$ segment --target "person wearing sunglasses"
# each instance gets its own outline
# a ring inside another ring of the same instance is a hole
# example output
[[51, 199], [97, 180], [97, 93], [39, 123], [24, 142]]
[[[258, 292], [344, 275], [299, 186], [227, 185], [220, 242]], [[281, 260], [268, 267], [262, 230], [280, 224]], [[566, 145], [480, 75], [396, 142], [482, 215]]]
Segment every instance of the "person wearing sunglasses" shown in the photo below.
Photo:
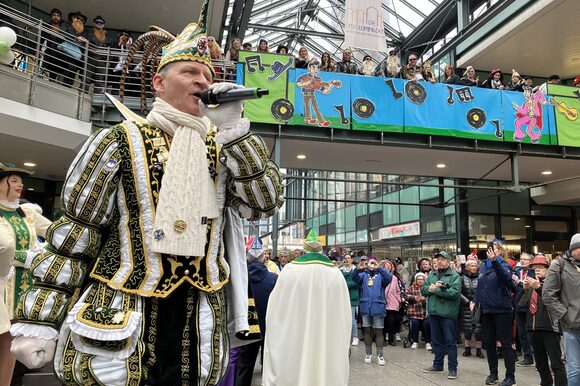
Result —
[[89, 34], [89, 43], [99, 48], [89, 50], [89, 74], [86, 84], [94, 83], [94, 92], [95, 94], [104, 92], [104, 82], [107, 63], [107, 58], [104, 49], [113, 46], [113, 42], [105, 28], [105, 20], [99, 15], [93, 19], [94, 25], [93, 29]]
[[422, 80], [423, 78], [421, 74], [422, 72], [422, 67], [418, 63], [418, 56], [415, 54], [409, 54], [408, 61], [407, 65], [403, 66], [400, 71], [399, 76], [400, 78], [413, 81]]

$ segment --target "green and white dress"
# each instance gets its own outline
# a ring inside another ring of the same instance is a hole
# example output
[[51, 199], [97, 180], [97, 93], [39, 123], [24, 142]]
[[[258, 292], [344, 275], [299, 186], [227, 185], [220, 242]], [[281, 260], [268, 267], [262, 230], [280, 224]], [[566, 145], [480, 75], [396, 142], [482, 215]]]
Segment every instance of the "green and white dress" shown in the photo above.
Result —
[[7, 332], [10, 328], [10, 320], [14, 319], [15, 312], [21, 293], [29, 289], [32, 284], [32, 279], [29, 274], [28, 268], [35, 253], [40, 251], [40, 247], [36, 237], [38, 235], [44, 237], [47, 229], [51, 222], [27, 205], [21, 206], [15, 203], [0, 201], [0, 333]]

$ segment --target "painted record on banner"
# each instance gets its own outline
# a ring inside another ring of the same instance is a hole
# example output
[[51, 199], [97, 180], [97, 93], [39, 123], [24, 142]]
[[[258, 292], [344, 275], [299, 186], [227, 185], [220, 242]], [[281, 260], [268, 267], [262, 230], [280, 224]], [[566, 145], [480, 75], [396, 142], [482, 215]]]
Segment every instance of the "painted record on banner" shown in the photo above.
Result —
[[418, 104], [422, 104], [427, 97], [427, 92], [424, 86], [419, 83], [413, 82], [407, 82], [404, 87], [405, 87], [405, 93], [408, 99], [412, 102]]
[[485, 111], [480, 108], [471, 108], [467, 113], [466, 118], [468, 123], [471, 127], [475, 129], [479, 129], [483, 127], [485, 125], [486, 121], [486, 115]]
[[375, 111], [375, 107], [373, 103], [369, 99], [363, 98], [357, 98], [353, 103], [353, 111], [359, 118], [366, 119], [372, 116]]
[[274, 101], [271, 106], [271, 112], [273, 117], [278, 121], [285, 122], [291, 119], [294, 114], [294, 107], [290, 100], [283, 98], [281, 98]]

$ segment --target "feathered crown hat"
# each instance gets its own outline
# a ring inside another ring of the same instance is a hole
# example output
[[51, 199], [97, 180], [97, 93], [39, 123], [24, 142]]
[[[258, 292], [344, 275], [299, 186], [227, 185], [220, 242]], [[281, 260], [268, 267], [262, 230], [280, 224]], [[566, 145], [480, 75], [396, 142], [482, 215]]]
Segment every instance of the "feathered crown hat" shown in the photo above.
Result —
[[202, 5], [198, 22], [193, 22], [187, 25], [177, 37], [158, 27], [152, 26], [133, 43], [123, 66], [121, 78], [120, 99], [123, 100], [125, 85], [130, 65], [137, 53], [142, 50], [143, 54], [141, 65], [141, 108], [143, 115], [147, 113], [146, 95], [147, 87], [147, 73], [155, 74], [171, 63], [181, 61], [189, 61], [196, 62], [206, 65], [215, 77], [215, 71], [212, 65], [207, 42], [206, 24], [209, 0], [205, 0]]

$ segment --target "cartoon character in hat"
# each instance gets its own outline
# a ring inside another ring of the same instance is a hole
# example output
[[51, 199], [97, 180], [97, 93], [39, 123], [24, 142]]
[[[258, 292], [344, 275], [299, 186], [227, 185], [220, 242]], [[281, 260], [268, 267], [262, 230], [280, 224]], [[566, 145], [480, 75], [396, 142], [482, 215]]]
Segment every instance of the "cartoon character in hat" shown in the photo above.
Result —
[[[514, 141], [521, 142], [527, 135], [530, 139], [532, 143], [538, 143], [542, 136], [543, 124], [542, 118], [543, 114], [543, 105], [546, 105], [547, 101], [543, 93], [539, 92], [533, 93], [531, 87], [524, 86], [524, 94], [525, 100], [520, 107], [514, 102], [511, 103], [516, 112], [515, 126], [516, 130], [513, 137]], [[526, 126], [525, 133], [523, 127]]]

